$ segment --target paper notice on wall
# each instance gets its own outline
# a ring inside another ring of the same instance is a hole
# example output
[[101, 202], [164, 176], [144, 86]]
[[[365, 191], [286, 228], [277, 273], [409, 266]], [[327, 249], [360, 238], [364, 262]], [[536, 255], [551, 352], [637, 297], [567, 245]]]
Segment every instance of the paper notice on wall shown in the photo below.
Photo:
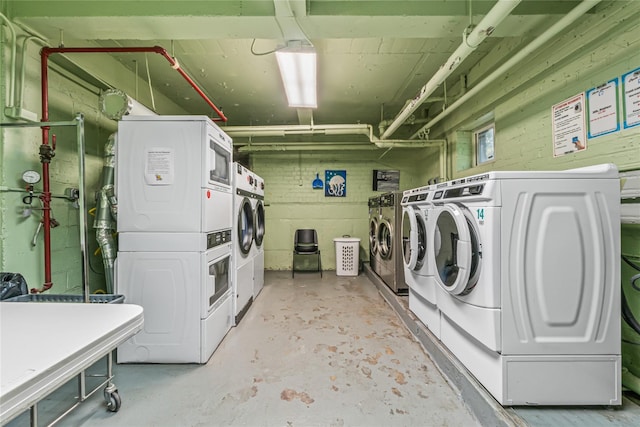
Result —
[[595, 88], [591, 89], [586, 92], [588, 109], [588, 138], [592, 138], [618, 131], [620, 130], [618, 111], [618, 77], [608, 82]]
[[553, 151], [554, 157], [560, 156], [586, 149], [585, 115], [584, 111], [585, 107], [585, 96], [583, 92], [577, 95], [553, 106], [552, 111], [553, 143]]
[[624, 118], [624, 127], [625, 129], [640, 125], [640, 68], [638, 68], [622, 76]]
[[175, 158], [173, 149], [164, 147], [160, 148], [151, 148], [146, 150], [145, 163], [145, 180], [148, 185], [171, 185], [174, 181]]

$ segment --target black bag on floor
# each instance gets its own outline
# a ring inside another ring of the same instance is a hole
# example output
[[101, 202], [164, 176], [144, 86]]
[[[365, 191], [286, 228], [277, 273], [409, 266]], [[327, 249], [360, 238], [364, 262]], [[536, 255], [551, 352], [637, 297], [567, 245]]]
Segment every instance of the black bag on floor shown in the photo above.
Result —
[[21, 274], [17, 273], [10, 273], [2, 272], [0, 275], [0, 300], [3, 300], [14, 297], [28, 294], [28, 286], [25, 279]]

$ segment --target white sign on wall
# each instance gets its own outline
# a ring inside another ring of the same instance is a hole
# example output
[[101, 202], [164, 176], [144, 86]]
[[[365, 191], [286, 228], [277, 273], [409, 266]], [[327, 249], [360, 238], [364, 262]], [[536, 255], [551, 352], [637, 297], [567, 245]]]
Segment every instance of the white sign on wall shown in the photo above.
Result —
[[586, 92], [588, 109], [588, 138], [593, 138], [621, 130], [620, 129], [618, 114], [618, 77], [608, 82], [595, 88], [590, 89]]
[[640, 125], [640, 68], [636, 69], [623, 75], [622, 79], [624, 118], [624, 127], [625, 129]]
[[586, 149], [585, 114], [585, 96], [583, 92], [562, 102], [552, 106], [553, 150], [554, 157], [560, 156]]

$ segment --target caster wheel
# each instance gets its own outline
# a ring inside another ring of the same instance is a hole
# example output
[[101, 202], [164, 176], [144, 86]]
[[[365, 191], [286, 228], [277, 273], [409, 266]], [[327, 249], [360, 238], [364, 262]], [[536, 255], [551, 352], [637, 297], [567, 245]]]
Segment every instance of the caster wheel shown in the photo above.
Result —
[[118, 412], [121, 406], [121, 399], [118, 392], [117, 391], [109, 392], [110, 393], [105, 392], [105, 398], [107, 402], [107, 410], [111, 412]]

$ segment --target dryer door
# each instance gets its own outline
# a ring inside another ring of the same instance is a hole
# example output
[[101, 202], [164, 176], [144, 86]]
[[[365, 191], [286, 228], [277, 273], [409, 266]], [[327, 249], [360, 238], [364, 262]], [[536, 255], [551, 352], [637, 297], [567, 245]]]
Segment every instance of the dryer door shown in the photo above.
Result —
[[378, 250], [382, 259], [387, 260], [391, 259], [392, 255], [393, 243], [393, 231], [390, 223], [386, 220], [382, 220], [378, 225], [377, 240]]
[[404, 207], [402, 223], [402, 242], [404, 262], [406, 267], [412, 270], [420, 270], [424, 264], [426, 253], [426, 230], [424, 218], [421, 211], [411, 206]]
[[254, 221], [255, 231], [254, 240], [257, 248], [260, 248], [262, 245], [265, 232], [265, 212], [263, 202], [260, 200], [258, 200], [255, 207], [254, 216]]
[[370, 254], [375, 257], [377, 255], [378, 249], [377, 235], [378, 229], [378, 222], [376, 218], [372, 217], [369, 223], [369, 238]]
[[475, 286], [478, 280], [481, 253], [477, 230], [473, 219], [466, 208], [453, 204], [445, 204], [439, 209], [435, 210], [434, 251], [435, 266], [438, 273], [436, 277], [440, 285], [451, 294], [462, 295], [469, 293]]
[[248, 254], [251, 248], [253, 241], [254, 232], [253, 213], [250, 199], [246, 197], [242, 201], [238, 212], [237, 225], [237, 232], [238, 246], [242, 254], [244, 255]]

